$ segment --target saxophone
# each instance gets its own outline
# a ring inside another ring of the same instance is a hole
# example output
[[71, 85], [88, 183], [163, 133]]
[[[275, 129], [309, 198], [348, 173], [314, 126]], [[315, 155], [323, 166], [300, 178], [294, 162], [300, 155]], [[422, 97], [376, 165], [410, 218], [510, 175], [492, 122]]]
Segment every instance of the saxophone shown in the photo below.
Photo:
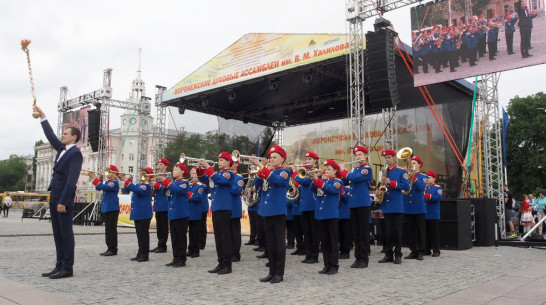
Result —
[[384, 198], [384, 196], [387, 191], [387, 187], [383, 184], [381, 182], [384, 175], [388, 175], [388, 168], [389, 170], [388, 164], [385, 164], [385, 168], [381, 171], [379, 177], [379, 181], [380, 185], [378, 189], [379, 191], [378, 195], [376, 197], [376, 201], [378, 205], [381, 204]]

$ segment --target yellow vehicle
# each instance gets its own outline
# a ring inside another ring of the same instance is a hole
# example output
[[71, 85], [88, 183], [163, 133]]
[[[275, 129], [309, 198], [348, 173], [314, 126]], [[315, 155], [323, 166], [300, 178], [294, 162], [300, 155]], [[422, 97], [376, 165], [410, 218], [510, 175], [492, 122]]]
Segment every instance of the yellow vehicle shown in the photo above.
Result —
[[12, 208], [18, 208], [22, 209], [24, 208], [28, 209], [32, 209], [34, 204], [39, 204], [43, 205], [48, 203], [50, 199], [50, 193], [35, 193], [13, 192], [7, 192], [3, 193], [0, 193], [0, 198], [2, 203], [3, 203], [8, 193], [12, 200]]

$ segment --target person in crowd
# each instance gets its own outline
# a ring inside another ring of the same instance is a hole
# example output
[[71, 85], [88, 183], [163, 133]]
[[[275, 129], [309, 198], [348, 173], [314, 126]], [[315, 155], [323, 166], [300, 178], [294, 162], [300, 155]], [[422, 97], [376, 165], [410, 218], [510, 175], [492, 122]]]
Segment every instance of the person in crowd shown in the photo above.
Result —
[[198, 180], [197, 167], [195, 167], [190, 170], [190, 181], [191, 195], [189, 199], [189, 208], [190, 212], [189, 221], [189, 235], [188, 252], [186, 253], [186, 257], [195, 258], [200, 256], [200, 239], [202, 228], [201, 224], [202, 218], [203, 205], [208, 206], [208, 200], [205, 185]]
[[[154, 200], [153, 209], [155, 214], [156, 224], [156, 233], [158, 241], [157, 246], [153, 249], [149, 252], [158, 253], [165, 253], [167, 250], [167, 244], [169, 233], [169, 229], [168, 208], [170, 200], [170, 192], [160, 183], [154, 183], [154, 193], [153, 191]], [[157, 174], [166, 178], [167, 167], [170, 166], [170, 162], [166, 159], [160, 158], [157, 165]]]
[[524, 195], [523, 198], [521, 206], [521, 214], [520, 225], [523, 226], [523, 232], [524, 234], [528, 232], [531, 228], [531, 227], [535, 225], [533, 216], [532, 215], [532, 209], [529, 204], [528, 199], [528, 195]]
[[512, 219], [515, 215], [515, 211], [513, 209], [513, 197], [507, 185], [504, 185], [504, 192], [505, 214], [505, 222], [509, 230], [509, 232], [508, 236], [511, 237], [516, 237], [516, 235], [514, 229], [514, 225], [512, 221]]
[[3, 210], [3, 218], [8, 218], [9, 216], [9, 209], [10, 209], [12, 205], [12, 200], [8, 193], [5, 199], [4, 198], [4, 203], [2, 204]]
[[[535, 202], [537, 207], [537, 221], [538, 221], [542, 220], [545, 216], [546, 204], [546, 190], [543, 190], [539, 191], [539, 198], [537, 198]], [[543, 229], [544, 223], [538, 227], [538, 233], [542, 235], [543, 233]], [[545, 234], [542, 236], [546, 236], [546, 232]]]
[[427, 214], [426, 215], [426, 245], [424, 255], [430, 255], [432, 249], [432, 257], [436, 257], [440, 256], [439, 237], [440, 204], [443, 194], [443, 190], [441, 186], [436, 184], [437, 174], [431, 170], [426, 173], [427, 179], [427, 185], [425, 189], [425, 201]]

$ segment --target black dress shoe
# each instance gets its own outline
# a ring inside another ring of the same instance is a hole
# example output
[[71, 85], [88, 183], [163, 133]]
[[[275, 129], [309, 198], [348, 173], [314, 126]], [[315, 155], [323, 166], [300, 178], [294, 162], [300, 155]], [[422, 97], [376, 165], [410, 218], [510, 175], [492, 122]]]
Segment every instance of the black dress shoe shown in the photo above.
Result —
[[275, 283], [279, 283], [283, 281], [283, 276], [280, 276], [276, 275], [278, 276], [273, 276], [273, 277], [270, 281], [270, 283], [274, 284]]
[[196, 258], [200, 256], [200, 254], [195, 252], [190, 256], [188, 257], [192, 258]]
[[305, 258], [300, 262], [303, 263], [307, 263], [307, 262], [309, 259], [307, 257]]
[[307, 262], [307, 264], [313, 264], [318, 263], [318, 259], [308, 259]]
[[163, 253], [167, 252], [167, 249], [165, 248], [158, 248], [158, 249], [153, 252], [156, 253]]
[[392, 262], [394, 261], [392, 256], [391, 255], [388, 255], [384, 256], [384, 258], [377, 262], [379, 263], [383, 263]]
[[117, 252], [110, 250], [109, 250], [103, 254], [100, 255], [107, 256], [113, 256], [117, 255]]
[[440, 253], [438, 252], [433, 252], [432, 255], [432, 257], [439, 257], [440, 255]]
[[138, 253], [137, 255], [129, 260], [134, 261], [139, 261], [137, 260], [141, 257], [140, 256]]
[[286, 249], [294, 249], [294, 245], [288, 245], [287, 244]]
[[165, 264], [165, 266], [169, 266], [167, 267], [174, 266], [177, 262], [177, 260], [176, 259], [172, 259], [174, 260], [169, 263]]
[[364, 262], [359, 262], [358, 264], [357, 262], [356, 268], [363, 269], [363, 268], [367, 268], [368, 266], [368, 264]]
[[181, 261], [176, 262], [172, 267], [175, 268], [186, 267], [186, 263]]
[[148, 251], [151, 253], [152, 253], [161, 248], [157, 247]]
[[188, 251], [187, 250], [186, 255], [187, 257], [191, 256], [193, 253], [194, 252]]
[[349, 259], [350, 257], [349, 253], [341, 253], [339, 257], [339, 259]]
[[212, 270], [208, 270], [209, 273], [218, 273], [221, 269], [222, 271], [222, 267], [223, 266], [219, 265], [217, 266], [213, 269]]
[[109, 250], [106, 250], [105, 252], [98, 254], [102, 256], [103, 256], [107, 253], [108, 253]]
[[145, 256], [140, 256], [137, 261], [138, 262], [144, 262], [149, 260], [149, 257]]
[[232, 268], [228, 266], [227, 266], [223, 268], [216, 273], [219, 274], [219, 275], [232, 273]]
[[63, 278], [72, 277], [73, 276], [73, 272], [71, 271], [61, 270], [49, 276], [50, 279], [59, 279]]
[[295, 251], [290, 253], [290, 255], [299, 255], [299, 250], [297, 250]]
[[359, 262], [355, 260], [354, 263], [349, 267], [352, 268], [357, 268], [357, 267], [359, 263]]
[[417, 256], [417, 258], [415, 259], [422, 261], [423, 259], [423, 254], [422, 253], [418, 253]]
[[261, 283], [262, 282], [267, 282], [271, 281], [271, 279], [275, 276], [273, 275], [269, 275], [267, 276], [259, 279]]
[[265, 251], [265, 248], [263, 247], [258, 247], [253, 249], [254, 251], [263, 252]]
[[51, 271], [46, 273], [42, 273], [41, 276], [43, 277], [47, 277], [51, 276], [51, 275], [56, 273], [60, 271], [59, 269], [55, 268]]
[[417, 258], [417, 253], [413, 252], [409, 252], [411, 253], [409, 254], [408, 255], [403, 258], [405, 259], [413, 259]]
[[262, 254], [255, 257], [262, 259], [260, 258], [266, 258], [269, 256], [265, 253]]
[[394, 264], [401, 264], [401, 255], [399, 256], [397, 255], [394, 260]]
[[324, 267], [320, 272], [319, 270], [319, 274], [327, 274], [329, 270], [329, 267], [328, 266], [324, 266]]
[[249, 241], [245, 243], [243, 244], [245, 245], [254, 245], [255, 243], [255, 241]]
[[337, 273], [338, 271], [338, 267], [332, 267], [331, 269], [330, 267], [327, 273], [328, 275], [332, 275]]
[[240, 262], [240, 257], [232, 256], [231, 258], [231, 262]]

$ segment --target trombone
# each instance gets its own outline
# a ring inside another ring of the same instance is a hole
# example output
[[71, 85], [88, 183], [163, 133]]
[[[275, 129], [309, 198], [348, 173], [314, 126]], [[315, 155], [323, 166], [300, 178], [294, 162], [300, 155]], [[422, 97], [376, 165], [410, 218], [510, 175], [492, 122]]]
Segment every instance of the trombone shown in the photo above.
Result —
[[181, 153], [179, 159], [181, 163], [184, 163], [186, 161], [189, 166], [197, 166], [199, 162], [200, 161], [204, 161], [208, 163], [212, 166], [213, 166], [218, 163], [216, 162], [211, 160], [207, 160], [198, 158], [187, 157], [184, 153]]

